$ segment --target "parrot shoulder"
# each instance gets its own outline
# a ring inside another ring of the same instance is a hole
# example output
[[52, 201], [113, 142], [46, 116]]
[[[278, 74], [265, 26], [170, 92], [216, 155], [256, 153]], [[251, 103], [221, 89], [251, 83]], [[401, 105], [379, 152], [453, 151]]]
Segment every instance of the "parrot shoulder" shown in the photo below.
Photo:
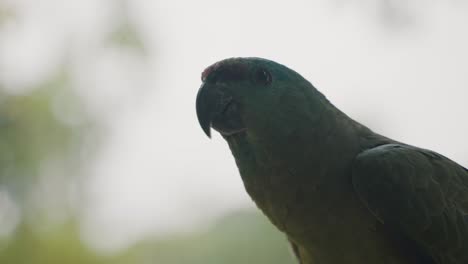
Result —
[[413, 243], [415, 247], [437, 263], [451, 264], [460, 263], [468, 263], [468, 213], [468, 170], [447, 158], [434, 152], [402, 144], [385, 144], [362, 152], [354, 159], [352, 167], [352, 180], [354, 188], [359, 198], [372, 213], [384, 226], [399, 233]]

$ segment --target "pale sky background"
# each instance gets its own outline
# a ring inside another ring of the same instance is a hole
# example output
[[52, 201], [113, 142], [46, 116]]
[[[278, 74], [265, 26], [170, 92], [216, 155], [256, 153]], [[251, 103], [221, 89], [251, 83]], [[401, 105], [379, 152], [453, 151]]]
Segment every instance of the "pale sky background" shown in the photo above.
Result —
[[[468, 121], [468, 29], [468, 6], [461, 1], [393, 0], [372, 1], [368, 0], [340, 1], [313, 0], [303, 1], [162, 1], [140, 0], [128, 1], [124, 8], [115, 8], [115, 1], [13, 0], [2, 0], [15, 11], [18, 19], [8, 23], [0, 30], [0, 79], [15, 93], [21, 93], [31, 85], [45, 79], [61, 65], [64, 53], [68, 55], [76, 90], [85, 98], [87, 109], [104, 124], [103, 141], [96, 156], [88, 162], [82, 220], [83, 239], [98, 248], [109, 250], [124, 247], [144, 237], [191, 230], [209, 225], [218, 217], [234, 209], [254, 206], [244, 190], [228, 146], [218, 135], [209, 141], [197, 124], [194, 104], [202, 69], [226, 57], [251, 56], [268, 58], [286, 65], [300, 73], [310, 81], [344, 112], [384, 135], [412, 144], [437, 151], [464, 165], [468, 166]], [[102, 41], [113, 28], [118, 12], [126, 12], [142, 38], [145, 54], [102, 46]]]

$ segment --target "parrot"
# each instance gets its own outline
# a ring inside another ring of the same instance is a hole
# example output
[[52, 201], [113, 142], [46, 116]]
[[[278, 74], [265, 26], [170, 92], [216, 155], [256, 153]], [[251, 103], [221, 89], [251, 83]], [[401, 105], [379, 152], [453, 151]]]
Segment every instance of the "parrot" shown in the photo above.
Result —
[[233, 156], [246, 191], [256, 205], [279, 231], [283, 233], [299, 263], [308, 264], [468, 264], [468, 170], [450, 159], [433, 151], [406, 144], [378, 134], [348, 116], [336, 107], [307, 80], [295, 71], [275, 61], [254, 57], [237, 57], [217, 61], [202, 72], [202, 84], [197, 93], [195, 105], [198, 122], [205, 134], [211, 138], [211, 129], [217, 131], [227, 143]]

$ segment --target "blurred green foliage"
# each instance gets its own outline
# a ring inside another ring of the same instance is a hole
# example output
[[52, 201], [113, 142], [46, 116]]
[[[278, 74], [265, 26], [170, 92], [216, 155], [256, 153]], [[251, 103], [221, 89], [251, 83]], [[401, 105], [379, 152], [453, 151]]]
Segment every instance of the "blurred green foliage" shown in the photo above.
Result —
[[267, 264], [291, 264], [296, 263], [288, 249], [288, 245], [285, 238], [269, 223], [265, 217], [257, 212], [245, 211], [239, 211], [226, 216], [209, 229], [205, 231], [192, 234], [170, 236], [163, 239], [159, 238], [148, 239], [124, 251], [114, 255], [100, 255], [87, 247], [80, 241], [78, 224], [71, 222], [58, 226], [50, 230], [39, 232], [24, 224], [20, 225], [12, 239], [7, 242], [0, 243], [0, 263], [23, 264], [53, 264], [57, 263], [78, 264], [131, 264], [135, 263], [174, 264], [233, 264], [244, 263]]
[[57, 114], [61, 109], [54, 110], [54, 100], [66, 90], [69, 84], [67, 73], [61, 72], [33, 89], [30, 93], [17, 95], [5, 94], [0, 91], [0, 185], [6, 186], [20, 203], [24, 202], [24, 196], [36, 182], [36, 178], [39, 174], [41, 163], [52, 157], [59, 158], [64, 162], [68, 154], [73, 152], [72, 146], [79, 140], [82, 130], [77, 126], [71, 126], [58, 119]]
[[[65, 183], [80, 175], [72, 168], [79, 167], [78, 151], [85, 134], [90, 132], [91, 120], [82, 109], [80, 99], [70, 88], [70, 79], [66, 64], [60, 72], [27, 92], [20, 94], [10, 94], [3, 92], [0, 85], [0, 192], [5, 191], [10, 195], [21, 216], [14, 231], [6, 237], [0, 237], [0, 264], [56, 264], [60, 263], [75, 264], [120, 264], [143, 263], [184, 264], [238, 263], [275, 264], [294, 263], [285, 238], [259, 212], [243, 211], [233, 213], [224, 217], [207, 230], [188, 234], [181, 234], [160, 238], [149, 238], [128, 249], [112, 254], [100, 254], [87, 246], [80, 238], [80, 225], [75, 212], [66, 208], [59, 208], [66, 211], [64, 221], [50, 224], [46, 215], [51, 212], [38, 210], [35, 206], [48, 203], [50, 198], [31, 196], [38, 187], [43, 163], [52, 158], [61, 164], [63, 181], [49, 183], [55, 187], [50, 194], [53, 200], [61, 200], [66, 193]], [[70, 108], [76, 110], [70, 120], [66, 119]], [[0, 202], [0, 224], [2, 219]]]
[[55, 227], [51, 230], [40, 232], [25, 224], [19, 226], [11, 240], [2, 244], [4, 244], [0, 251], [0, 263], [23, 264], [45, 264], [66, 263], [70, 264], [99, 263], [112, 263], [104, 257], [96, 255], [93, 251], [85, 247], [80, 241], [77, 226], [72, 223]]
[[[11, 199], [12, 205], [7, 204], [5, 200], [0, 200], [0, 225], [2, 219], [7, 222], [13, 217], [18, 217], [18, 224], [12, 233], [5, 237], [0, 237], [0, 263], [98, 263], [99, 258], [82, 246], [77, 234], [78, 230], [76, 225], [54, 225], [47, 232], [43, 230], [44, 226], [48, 226], [48, 203], [52, 201], [59, 201], [66, 200], [67, 184], [77, 175], [73, 168], [78, 166], [77, 154], [84, 130], [89, 125], [85, 120], [84, 113], [74, 113], [80, 115], [81, 123], [66, 121], [60, 111], [64, 111], [72, 105], [79, 104], [79, 99], [70, 89], [70, 79], [65, 66], [61, 71], [26, 92], [15, 94], [8, 93], [0, 88], [0, 194]], [[55, 175], [54, 182], [46, 182], [48, 189], [47, 197], [34, 195], [41, 186], [41, 177], [44, 172], [44, 164], [53, 159], [58, 164], [59, 175]], [[65, 206], [58, 209], [67, 219], [71, 214]], [[57, 107], [59, 101], [64, 101], [68, 103], [67, 107]], [[12, 215], [11, 205], [15, 207], [19, 217]], [[79, 109], [78, 105], [73, 106]]]
[[[80, 177], [86, 176], [81, 171], [83, 151], [87, 141], [97, 142], [99, 124], [86, 111], [85, 104], [73, 88], [75, 85], [70, 64], [64, 63], [56, 72], [41, 82], [17, 91], [0, 80], [0, 264], [83, 264], [125, 264], [136, 263], [189, 264], [232, 263], [281, 264], [295, 263], [285, 238], [257, 211], [240, 211], [227, 215], [207, 229], [192, 233], [148, 238], [127, 249], [111, 254], [100, 254], [83, 242], [80, 236], [80, 185]], [[104, 48], [115, 47], [122, 49], [133, 49], [143, 60], [146, 53], [145, 44], [128, 15], [126, 2], [121, 0], [117, 9], [120, 15], [115, 22], [114, 28], [105, 39]], [[15, 19], [15, 10], [6, 8], [0, 4], [0, 27], [5, 20]], [[74, 185], [77, 193], [73, 204], [69, 205], [70, 185]], [[96, 143], [90, 149], [86, 149], [86, 158], [91, 159]], [[70, 58], [65, 55], [63, 61], [68, 62]], [[52, 171], [47, 166], [52, 162], [53, 166]], [[59, 221], [52, 216], [59, 214]]]
[[[258, 212], [246, 211], [239, 211], [231, 214], [227, 215], [207, 231], [191, 235], [172, 237], [163, 240], [152, 242], [146, 242], [135, 248], [147, 253], [141, 256], [149, 263], [190, 264], [216, 264], [220, 263], [229, 264], [247, 263], [264, 264], [280, 264], [296, 263], [290, 250], [286, 238], [274, 228], [263, 215]], [[147, 263], [143, 261], [139, 263]]]

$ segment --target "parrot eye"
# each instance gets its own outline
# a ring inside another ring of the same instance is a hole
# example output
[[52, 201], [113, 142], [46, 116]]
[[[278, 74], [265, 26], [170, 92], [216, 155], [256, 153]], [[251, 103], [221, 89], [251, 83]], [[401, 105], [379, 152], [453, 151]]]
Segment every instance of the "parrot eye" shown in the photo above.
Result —
[[260, 68], [255, 72], [254, 77], [255, 82], [264, 85], [269, 85], [272, 81], [272, 77], [270, 73], [270, 72], [263, 68]]

